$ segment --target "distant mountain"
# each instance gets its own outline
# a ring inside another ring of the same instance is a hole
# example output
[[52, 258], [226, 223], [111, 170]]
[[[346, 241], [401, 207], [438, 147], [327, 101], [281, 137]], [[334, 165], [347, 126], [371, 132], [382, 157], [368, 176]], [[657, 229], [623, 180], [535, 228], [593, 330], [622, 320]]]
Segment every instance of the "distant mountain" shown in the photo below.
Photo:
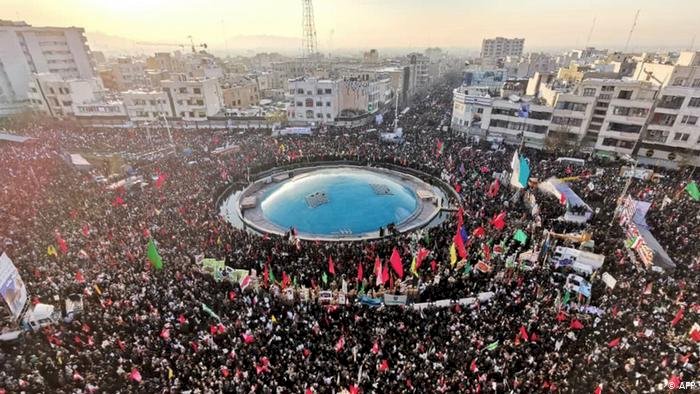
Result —
[[[238, 35], [227, 39], [224, 44], [218, 37], [216, 42], [201, 41], [208, 43], [211, 51], [222, 52], [227, 50], [232, 53], [269, 52], [274, 51], [284, 53], [297, 53], [301, 49], [301, 38], [269, 35]], [[108, 55], [127, 54], [149, 54], [159, 51], [170, 51], [181, 50], [176, 40], [168, 41], [138, 41], [105, 33], [88, 31], [86, 34], [90, 48], [96, 51], [101, 51]], [[188, 43], [182, 42], [185, 46], [184, 51], [189, 50]]]

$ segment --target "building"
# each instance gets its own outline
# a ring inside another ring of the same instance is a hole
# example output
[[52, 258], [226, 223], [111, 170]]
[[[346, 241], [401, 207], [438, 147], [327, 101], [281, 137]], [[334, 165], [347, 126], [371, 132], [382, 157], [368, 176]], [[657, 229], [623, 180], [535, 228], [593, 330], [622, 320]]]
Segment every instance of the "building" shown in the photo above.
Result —
[[522, 56], [525, 40], [518, 38], [511, 39], [500, 37], [488, 39], [482, 40], [482, 46], [480, 56], [482, 63], [492, 65], [504, 61], [509, 56], [518, 57]]
[[76, 105], [100, 103], [104, 98], [104, 90], [99, 79], [95, 78], [87, 79], [63, 79], [60, 75], [51, 73], [42, 73], [33, 75], [28, 87], [29, 92], [27, 101], [32, 109], [39, 111], [44, 112], [53, 117], [64, 117], [74, 115], [74, 109]]
[[412, 53], [407, 55], [409, 64], [414, 67], [415, 85], [418, 90], [422, 90], [427, 88], [430, 84], [432, 79], [430, 72], [430, 59], [429, 57], [419, 53]]
[[185, 73], [186, 65], [182, 55], [178, 50], [172, 54], [167, 52], [158, 52], [146, 59], [146, 68], [153, 70], [165, 70], [174, 73]]
[[375, 64], [379, 63], [379, 54], [377, 50], [376, 49], [372, 49], [368, 51], [363, 53], [363, 63], [368, 64]]
[[258, 88], [258, 84], [255, 80], [246, 78], [241, 78], [236, 81], [225, 83], [222, 89], [223, 105], [227, 108], [247, 108], [259, 104], [260, 98], [260, 91]]
[[18, 108], [17, 104], [27, 103], [29, 96], [29, 87], [33, 82], [33, 75], [50, 73], [66, 80], [93, 79], [97, 76], [93, 59], [82, 28], [71, 27], [67, 28], [45, 27], [34, 27], [24, 22], [16, 22], [0, 20], [0, 114], [3, 107], [11, 107]]
[[187, 121], [202, 121], [206, 120], [208, 116], [212, 116], [218, 113], [223, 107], [223, 95], [217, 79], [196, 79], [194, 80], [166, 80], [161, 82], [163, 90], [167, 95], [170, 110], [174, 117]]
[[122, 100], [127, 113], [128, 118], [133, 122], [141, 123], [142, 122], [149, 122], [162, 120], [163, 115], [169, 118], [174, 118], [175, 116], [169, 101], [168, 94], [163, 91], [131, 90], [122, 93]]
[[100, 72], [100, 76], [106, 89], [116, 91], [125, 91], [144, 87], [148, 85], [148, 81], [146, 77], [145, 69], [146, 65], [144, 61], [139, 61], [126, 57], [121, 57], [106, 66], [107, 73], [103, 68]]
[[374, 115], [383, 112], [390, 104], [394, 96], [391, 87], [391, 78], [375, 79], [370, 78], [368, 73], [362, 76], [333, 80], [323, 80], [311, 77], [307, 78], [299, 78], [289, 81], [289, 93], [292, 99], [287, 116], [290, 122], [294, 124], [315, 125], [321, 124], [355, 126], [369, 123], [374, 120]]

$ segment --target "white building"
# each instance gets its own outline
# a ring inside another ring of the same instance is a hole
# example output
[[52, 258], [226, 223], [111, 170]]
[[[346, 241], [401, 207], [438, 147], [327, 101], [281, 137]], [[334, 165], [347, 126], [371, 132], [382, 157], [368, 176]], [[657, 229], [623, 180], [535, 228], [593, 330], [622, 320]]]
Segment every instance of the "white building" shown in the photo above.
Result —
[[123, 101], [129, 119], [134, 122], [149, 122], [158, 120], [162, 120], [163, 115], [169, 118], [174, 117], [168, 98], [167, 92], [161, 91], [139, 91], [134, 90], [121, 93]]
[[314, 78], [298, 78], [288, 80], [289, 93], [292, 97], [292, 102], [288, 109], [288, 118], [290, 122], [297, 123], [313, 124], [332, 123], [340, 113], [339, 92], [340, 81], [334, 80], [321, 80]]
[[480, 56], [483, 64], [494, 64], [504, 60], [509, 56], [519, 57], [522, 56], [525, 39], [516, 38], [512, 39], [500, 37], [489, 39], [484, 39], [482, 42], [482, 46]]
[[216, 79], [198, 79], [196, 80], [167, 80], [161, 82], [163, 90], [167, 95], [169, 104], [174, 117], [187, 121], [202, 121], [206, 120], [208, 116], [212, 116], [218, 113], [223, 107], [223, 96], [221, 88]]
[[82, 28], [71, 27], [67, 28], [43, 27], [33, 27], [23, 22], [0, 21], [0, 113], [3, 106], [7, 107], [22, 103], [29, 99], [29, 87], [32, 82], [32, 75], [48, 73], [55, 74], [65, 80], [88, 79], [96, 77], [95, 65]]
[[79, 79], [65, 80], [59, 74], [46, 73], [34, 74], [28, 85], [29, 92], [27, 101], [33, 109], [44, 112], [53, 117], [59, 117], [70, 116], [74, 114], [74, 107], [77, 105], [99, 103], [104, 99], [104, 90], [99, 79], [95, 78], [89, 79]]

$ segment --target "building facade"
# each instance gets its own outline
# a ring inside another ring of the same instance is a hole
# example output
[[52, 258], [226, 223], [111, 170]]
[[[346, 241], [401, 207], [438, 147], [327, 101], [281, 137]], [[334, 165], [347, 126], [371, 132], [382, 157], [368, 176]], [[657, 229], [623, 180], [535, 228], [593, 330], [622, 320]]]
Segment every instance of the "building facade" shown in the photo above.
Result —
[[507, 56], [522, 57], [525, 39], [515, 38], [511, 39], [502, 37], [495, 37], [497, 38], [483, 39], [480, 55], [483, 64], [495, 64], [506, 59]]
[[168, 102], [174, 117], [187, 121], [205, 121], [208, 116], [212, 116], [218, 113], [223, 107], [223, 94], [218, 80], [214, 79], [199, 79], [195, 80], [167, 80], [161, 82], [162, 88], [168, 97]]
[[26, 102], [29, 98], [29, 87], [32, 82], [34, 74], [54, 74], [65, 80], [90, 79], [97, 77], [94, 61], [82, 28], [74, 28], [34, 27], [22, 22], [15, 22], [0, 20], [0, 107], [13, 105]]

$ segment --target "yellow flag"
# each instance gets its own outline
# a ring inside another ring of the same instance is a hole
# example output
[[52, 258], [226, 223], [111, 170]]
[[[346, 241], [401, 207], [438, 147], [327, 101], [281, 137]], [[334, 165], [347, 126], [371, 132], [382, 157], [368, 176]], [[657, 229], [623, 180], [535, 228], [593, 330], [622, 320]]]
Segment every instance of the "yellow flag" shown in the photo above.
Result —
[[457, 257], [456, 248], [454, 242], [453, 242], [450, 247], [450, 257], [451, 265], [453, 268], [457, 261]]
[[96, 293], [101, 296], [102, 294], [101, 290], [97, 284], [93, 284], [95, 285], [93, 287]]
[[277, 323], [277, 320], [274, 315], [272, 315], [271, 320], [273, 323]]
[[50, 256], [57, 256], [57, 252], [54, 246], [53, 245], [49, 245], [47, 249], [47, 255]]
[[168, 367], [168, 379], [171, 380], [174, 376], [174, 374], [171, 368]]
[[410, 268], [410, 272], [415, 276], [419, 278], [419, 276], [417, 272], [416, 265], [416, 258], [414, 255]]

